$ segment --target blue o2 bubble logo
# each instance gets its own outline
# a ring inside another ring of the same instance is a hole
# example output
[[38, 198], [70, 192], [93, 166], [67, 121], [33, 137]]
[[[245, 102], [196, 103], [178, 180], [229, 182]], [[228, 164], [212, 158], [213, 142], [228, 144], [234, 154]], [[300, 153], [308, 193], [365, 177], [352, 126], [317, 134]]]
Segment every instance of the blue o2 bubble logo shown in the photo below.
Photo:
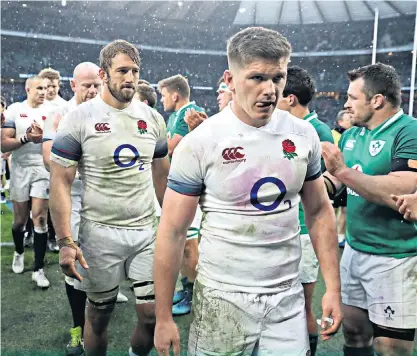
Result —
[[[144, 162], [141, 160], [139, 160], [140, 156], [139, 152], [133, 145], [127, 144], [123, 144], [119, 146], [118, 146], [114, 152], [113, 158], [116, 165], [122, 168], [128, 168], [134, 166], [138, 161], [139, 165], [139, 170], [144, 170], [143, 166]], [[120, 160], [120, 155], [123, 150], [129, 150], [133, 153], [134, 157], [128, 162], [124, 163]]]
[[[257, 181], [252, 188], [250, 194], [250, 201], [253, 206], [259, 210], [266, 211], [272, 211], [276, 209], [280, 205], [284, 198], [287, 192], [286, 186], [280, 179], [273, 177], [265, 177]], [[259, 201], [258, 196], [259, 191], [262, 186], [267, 183], [270, 183], [276, 185], [281, 193], [278, 196], [273, 203], [269, 205], [265, 205]], [[287, 200], [283, 202], [288, 204], [291, 209], [291, 200]]]

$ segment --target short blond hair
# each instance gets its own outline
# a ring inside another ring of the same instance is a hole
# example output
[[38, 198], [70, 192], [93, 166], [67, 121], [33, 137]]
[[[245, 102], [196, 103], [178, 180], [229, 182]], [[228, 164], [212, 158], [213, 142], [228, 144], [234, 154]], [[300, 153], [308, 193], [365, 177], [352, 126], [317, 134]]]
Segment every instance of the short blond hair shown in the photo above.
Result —
[[161, 92], [163, 88], [165, 88], [170, 92], [176, 92], [183, 98], [189, 98], [190, 94], [190, 87], [187, 78], [179, 74], [162, 80], [158, 82], [158, 90]]
[[61, 81], [59, 80], [61, 80], [60, 73], [60, 72], [49, 67], [44, 69], [39, 72], [38, 76], [44, 79], [55, 80]]

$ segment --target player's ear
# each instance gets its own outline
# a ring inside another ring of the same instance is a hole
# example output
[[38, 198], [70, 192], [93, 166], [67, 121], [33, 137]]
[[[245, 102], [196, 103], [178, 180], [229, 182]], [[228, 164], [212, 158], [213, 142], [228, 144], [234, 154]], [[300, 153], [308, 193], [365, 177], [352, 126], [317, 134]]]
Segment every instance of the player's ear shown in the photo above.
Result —
[[73, 80], [71, 80], [70, 83], [71, 88], [74, 93], [75, 93], [75, 89], [76, 91], [75, 86], [75, 81]]
[[296, 96], [292, 94], [289, 94], [288, 98], [289, 102], [289, 104], [291, 107], [295, 107], [298, 103], [298, 100]]
[[108, 76], [106, 72], [107, 71], [104, 71], [101, 67], [99, 71], [99, 76], [103, 82], [108, 82]]
[[377, 94], [371, 99], [371, 103], [374, 109], [377, 110], [381, 109], [383, 108], [385, 103], [384, 102], [384, 96], [381, 94]]
[[235, 92], [235, 87], [234, 83], [233, 76], [232, 72], [229, 70], [225, 70], [223, 76], [225, 83], [232, 92]]

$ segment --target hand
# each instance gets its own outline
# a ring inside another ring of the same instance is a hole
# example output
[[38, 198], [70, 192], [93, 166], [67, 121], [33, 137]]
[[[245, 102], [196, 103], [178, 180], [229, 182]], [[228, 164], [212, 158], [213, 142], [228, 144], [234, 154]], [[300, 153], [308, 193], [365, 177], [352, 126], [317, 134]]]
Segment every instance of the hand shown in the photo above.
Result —
[[6, 160], [10, 157], [11, 153], [12, 152], [6, 152], [8, 153], [4, 153], [1, 155], [1, 159], [2, 158]]
[[333, 324], [328, 328], [320, 332], [324, 341], [329, 339], [336, 334], [341, 324], [343, 317], [341, 309], [341, 299], [340, 292], [327, 292], [323, 295], [322, 302], [322, 308], [323, 312], [321, 320], [321, 326], [323, 329], [326, 328], [327, 323], [324, 318], [333, 318]]
[[76, 270], [75, 261], [78, 260], [80, 264], [84, 269], [89, 268], [83, 256], [81, 249], [77, 245], [75, 249], [75, 247], [63, 246], [59, 252], [59, 263], [64, 274], [68, 276], [76, 279], [82, 282], [82, 277]]
[[171, 320], [164, 322], [156, 322], [154, 338], [154, 345], [157, 351], [159, 356], [169, 356], [170, 347], [172, 346], [173, 351], [175, 356], [180, 356], [180, 338], [177, 326], [171, 317]]
[[36, 144], [41, 143], [42, 143], [43, 134], [43, 130], [42, 129], [38, 123], [34, 122], [27, 131], [27, 137], [28, 141]]
[[325, 162], [326, 169], [328, 170], [330, 174], [337, 177], [338, 172], [347, 167], [344, 161], [343, 155], [339, 148], [335, 145], [331, 143], [327, 142], [321, 142], [322, 151], [322, 155]]
[[412, 220], [417, 221], [417, 191], [413, 194], [409, 194], [397, 196], [398, 195], [391, 195], [391, 197], [396, 203], [399, 213], [403, 214], [404, 215], [404, 219], [412, 221]]
[[185, 116], [184, 120], [188, 125], [190, 131], [194, 130], [197, 127], [206, 119], [208, 118], [207, 114], [203, 112], [198, 112], [194, 110], [196, 109], [188, 109], [185, 114]]

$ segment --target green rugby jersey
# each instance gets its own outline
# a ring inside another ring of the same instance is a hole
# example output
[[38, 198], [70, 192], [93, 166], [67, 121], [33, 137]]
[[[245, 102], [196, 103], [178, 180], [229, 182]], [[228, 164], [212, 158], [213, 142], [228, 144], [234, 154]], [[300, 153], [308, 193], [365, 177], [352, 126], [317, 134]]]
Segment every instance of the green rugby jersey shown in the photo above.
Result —
[[[365, 253], [400, 258], [417, 255], [417, 224], [404, 220], [402, 215], [389, 207], [376, 204], [366, 200], [351, 189], [347, 188], [348, 197], [347, 202], [346, 238], [348, 243], [352, 248]], [[404, 114], [402, 110], [373, 130], [358, 127], [354, 127], [344, 132], [340, 141], [339, 146], [343, 153], [347, 167], [355, 169], [371, 176], [386, 175], [391, 172], [393, 159], [402, 159], [417, 160], [417, 120]]]
[[199, 112], [204, 112], [204, 109], [196, 105], [195, 102], [190, 102], [181, 108], [170, 115], [168, 119], [167, 126], [167, 130], [168, 138], [172, 138], [176, 134], [181, 135], [179, 136], [184, 136], [189, 133], [189, 129], [187, 124], [184, 120], [186, 111], [189, 109], [193, 109]]
[[[329, 142], [334, 143], [333, 135], [329, 126], [318, 119], [317, 113], [314, 111], [304, 117], [303, 119], [313, 125], [318, 135], [321, 142]], [[301, 228], [300, 234], [308, 234], [307, 228], [305, 224], [305, 217], [303, 208], [301, 202], [299, 205], [299, 214], [300, 230]], [[322, 173], [325, 169], [323, 158], [322, 161]]]

